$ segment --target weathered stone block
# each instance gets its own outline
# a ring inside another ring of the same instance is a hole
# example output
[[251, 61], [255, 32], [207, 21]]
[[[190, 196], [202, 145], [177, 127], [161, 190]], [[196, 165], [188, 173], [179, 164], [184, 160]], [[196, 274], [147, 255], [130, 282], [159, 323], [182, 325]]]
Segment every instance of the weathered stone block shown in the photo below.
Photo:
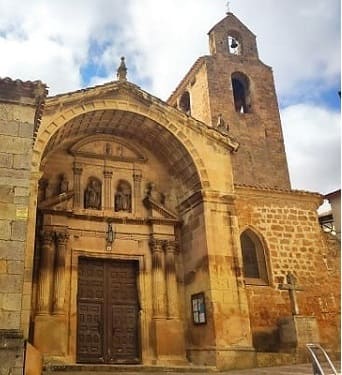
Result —
[[34, 127], [33, 123], [30, 123], [26, 122], [24, 123], [20, 123], [19, 128], [19, 136], [22, 137], [28, 138], [32, 139], [33, 135], [33, 131]]
[[10, 239], [11, 231], [11, 222], [8, 220], [0, 220], [0, 239], [3, 240], [8, 240]]
[[3, 168], [11, 168], [13, 163], [13, 156], [12, 154], [4, 153], [0, 153], [0, 167]]
[[17, 293], [13, 294], [5, 294], [3, 297], [3, 310], [8, 311], [20, 311], [21, 305], [21, 294]]
[[1, 185], [0, 188], [0, 202], [10, 202], [10, 204], [13, 200], [13, 196], [14, 196], [13, 192], [13, 188], [11, 186], [7, 185]]
[[14, 190], [14, 195], [17, 197], [22, 197], [26, 196], [25, 197], [29, 195], [29, 189], [24, 187], [15, 187]]
[[0, 240], [0, 259], [11, 260], [23, 260], [24, 258], [24, 242], [14, 241], [4, 241]]
[[1, 218], [4, 219], [14, 219], [15, 217], [15, 205], [10, 203], [0, 202], [0, 206]]
[[4, 274], [6, 275], [1, 274], [3, 275], [0, 275], [0, 289], [2, 293], [21, 293], [22, 291], [22, 284], [23, 286], [22, 276], [16, 275]]
[[0, 311], [0, 329], [17, 329], [19, 328], [20, 320], [20, 312], [14, 311]]
[[31, 139], [21, 138], [10, 136], [3, 135], [2, 138], [1, 142], [2, 146], [8, 153], [17, 154], [23, 154], [27, 155], [30, 151], [32, 147], [32, 141]]
[[22, 220], [16, 220], [18, 221], [13, 221], [11, 227], [11, 238], [12, 240], [23, 241], [26, 239], [27, 227], [27, 225], [26, 221]]
[[8, 135], [17, 136], [18, 134], [18, 130], [19, 126], [17, 122], [16, 121], [12, 121], [0, 120], [0, 134], [4, 135]]
[[0, 259], [0, 274], [3, 274], [7, 273], [7, 261], [3, 259]]
[[8, 260], [7, 263], [7, 271], [9, 275], [23, 275], [24, 267], [24, 262], [22, 261]]
[[13, 168], [18, 169], [23, 169], [28, 170], [30, 166], [31, 158], [26, 155], [14, 155], [13, 162]]

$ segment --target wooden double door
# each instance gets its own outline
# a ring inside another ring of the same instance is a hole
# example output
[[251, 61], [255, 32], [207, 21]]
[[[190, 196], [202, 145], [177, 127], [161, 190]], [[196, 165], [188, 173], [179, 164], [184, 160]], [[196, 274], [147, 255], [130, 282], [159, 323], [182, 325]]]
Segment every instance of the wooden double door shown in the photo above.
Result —
[[138, 322], [139, 306], [137, 288], [138, 265], [136, 261], [114, 260], [107, 260], [82, 257], [79, 259], [78, 274], [77, 319], [77, 362], [82, 363], [140, 363], [139, 346]]

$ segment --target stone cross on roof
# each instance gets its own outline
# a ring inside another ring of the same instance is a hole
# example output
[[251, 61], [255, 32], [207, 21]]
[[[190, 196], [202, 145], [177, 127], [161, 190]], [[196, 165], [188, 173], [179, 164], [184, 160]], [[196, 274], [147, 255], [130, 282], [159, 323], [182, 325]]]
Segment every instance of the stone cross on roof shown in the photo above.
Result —
[[304, 290], [300, 287], [296, 285], [296, 278], [290, 271], [286, 276], [287, 284], [279, 284], [279, 289], [282, 290], [288, 290], [291, 304], [292, 315], [299, 315], [299, 310], [296, 297], [296, 291], [300, 291]]

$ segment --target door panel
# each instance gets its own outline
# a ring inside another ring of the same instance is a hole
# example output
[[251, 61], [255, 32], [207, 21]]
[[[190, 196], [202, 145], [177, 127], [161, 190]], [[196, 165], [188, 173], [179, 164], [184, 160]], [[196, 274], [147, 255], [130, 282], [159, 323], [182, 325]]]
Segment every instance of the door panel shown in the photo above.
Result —
[[135, 261], [105, 260], [86, 258], [80, 258], [78, 275], [78, 305], [77, 362], [88, 363], [139, 363], [138, 329], [138, 299], [136, 282], [137, 278], [137, 265]]

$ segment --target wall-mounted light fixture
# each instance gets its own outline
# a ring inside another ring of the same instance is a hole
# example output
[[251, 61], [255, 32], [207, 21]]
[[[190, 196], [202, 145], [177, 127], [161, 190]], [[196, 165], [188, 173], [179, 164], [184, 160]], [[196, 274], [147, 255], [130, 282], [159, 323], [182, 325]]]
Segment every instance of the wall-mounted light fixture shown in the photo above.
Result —
[[115, 231], [114, 231], [111, 223], [109, 221], [108, 224], [106, 232], [106, 242], [107, 250], [111, 250], [112, 244], [114, 242], [115, 238]]

